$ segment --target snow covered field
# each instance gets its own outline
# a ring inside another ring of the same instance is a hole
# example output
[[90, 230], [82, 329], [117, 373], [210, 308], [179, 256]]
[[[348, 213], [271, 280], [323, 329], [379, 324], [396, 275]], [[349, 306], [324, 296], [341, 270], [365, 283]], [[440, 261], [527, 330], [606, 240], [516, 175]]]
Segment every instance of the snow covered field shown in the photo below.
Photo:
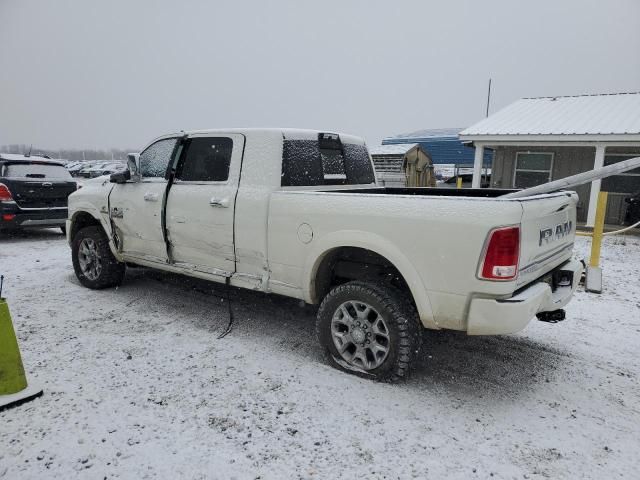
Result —
[[[534, 321], [522, 334], [498, 337], [471, 337], [449, 332], [426, 332], [424, 353], [412, 380], [400, 385], [377, 384], [339, 372], [325, 365], [315, 338], [313, 310], [292, 300], [239, 290], [231, 290], [235, 327], [226, 338], [216, 339], [229, 322], [224, 287], [141, 269], [131, 269], [122, 288], [95, 292], [80, 287], [73, 274], [68, 246], [57, 231], [48, 230], [0, 239], [0, 272], [6, 276], [4, 295], [9, 301], [30, 380], [40, 382], [45, 389], [44, 397], [0, 414], [0, 479], [46, 478], [240, 478], [640, 478], [640, 239], [607, 239], [603, 251], [605, 291], [601, 296], [580, 291], [567, 309], [568, 320], [555, 326]], [[589, 242], [579, 238], [578, 251], [585, 257]]]

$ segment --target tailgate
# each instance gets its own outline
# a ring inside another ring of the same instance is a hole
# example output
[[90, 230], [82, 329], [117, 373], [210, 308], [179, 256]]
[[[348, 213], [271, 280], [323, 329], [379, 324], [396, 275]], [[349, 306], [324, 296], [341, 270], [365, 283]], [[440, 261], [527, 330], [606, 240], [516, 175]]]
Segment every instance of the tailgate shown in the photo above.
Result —
[[576, 192], [561, 192], [552, 194], [527, 197], [520, 199], [523, 210], [521, 225], [521, 246], [519, 272], [517, 282], [518, 286], [530, 283], [556, 267], [571, 258], [575, 236], [576, 220], [576, 206], [578, 199]]
[[36, 181], [11, 180], [6, 181], [15, 201], [20, 208], [42, 208], [67, 207], [67, 197], [76, 190], [76, 181]]

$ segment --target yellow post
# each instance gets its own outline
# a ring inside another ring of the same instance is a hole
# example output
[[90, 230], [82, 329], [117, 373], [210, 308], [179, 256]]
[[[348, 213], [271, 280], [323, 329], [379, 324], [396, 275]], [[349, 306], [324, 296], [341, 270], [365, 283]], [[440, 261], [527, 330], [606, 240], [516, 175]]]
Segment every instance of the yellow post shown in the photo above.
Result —
[[462, 177], [460, 176], [458, 176], [456, 182], [457, 189], [461, 189], [462, 187]]
[[593, 234], [591, 251], [590, 262], [590, 267], [599, 267], [601, 247], [602, 242], [606, 209], [607, 204], [608, 192], [600, 191], [598, 197], [595, 220]]
[[22, 362], [20, 353], [7, 303], [4, 299], [0, 298], [0, 395], [6, 395], [13, 394], [25, 389], [27, 386], [27, 382]]

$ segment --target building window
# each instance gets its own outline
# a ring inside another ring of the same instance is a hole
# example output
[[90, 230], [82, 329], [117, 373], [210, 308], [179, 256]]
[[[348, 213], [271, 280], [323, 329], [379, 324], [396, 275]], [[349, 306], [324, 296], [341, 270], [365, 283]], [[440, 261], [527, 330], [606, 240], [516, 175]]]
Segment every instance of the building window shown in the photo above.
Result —
[[518, 152], [516, 156], [514, 180], [513, 184], [515, 188], [528, 188], [542, 184], [550, 181], [553, 162], [553, 153], [548, 152]]
[[[602, 179], [601, 190], [611, 193], [628, 194], [628, 195], [640, 192], [640, 168], [637, 168], [618, 175], [615, 175]], [[604, 162], [605, 166], [614, 164], [626, 160], [640, 156], [640, 154], [606, 154]]]

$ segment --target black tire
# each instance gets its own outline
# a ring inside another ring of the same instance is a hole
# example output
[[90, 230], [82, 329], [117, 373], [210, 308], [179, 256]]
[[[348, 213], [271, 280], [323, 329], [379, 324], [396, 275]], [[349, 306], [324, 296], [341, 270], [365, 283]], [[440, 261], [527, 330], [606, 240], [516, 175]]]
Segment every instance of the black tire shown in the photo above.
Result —
[[[333, 288], [322, 302], [317, 315], [316, 331], [320, 343], [324, 349], [328, 362], [336, 368], [362, 377], [384, 382], [396, 382], [408, 377], [413, 361], [418, 355], [422, 341], [422, 328], [412, 301], [403, 293], [391, 285], [357, 281], [353, 281]], [[388, 344], [386, 356], [383, 360], [372, 359], [371, 363], [381, 362], [378, 366], [369, 369], [349, 362], [341, 355], [333, 339], [332, 324], [335, 313], [347, 302], [362, 302], [373, 308], [384, 321], [388, 334], [387, 340]]]
[[[76, 276], [82, 285], [88, 288], [95, 289], [102, 289], [117, 286], [121, 284], [124, 278], [126, 265], [117, 261], [110, 250], [107, 237], [103, 229], [99, 226], [88, 226], [78, 231], [72, 241], [72, 260]], [[92, 272], [88, 274], [95, 273], [95, 278], [91, 278], [81, 269], [80, 250], [81, 246], [85, 240], [95, 245], [96, 259], [100, 263], [99, 273]]]

